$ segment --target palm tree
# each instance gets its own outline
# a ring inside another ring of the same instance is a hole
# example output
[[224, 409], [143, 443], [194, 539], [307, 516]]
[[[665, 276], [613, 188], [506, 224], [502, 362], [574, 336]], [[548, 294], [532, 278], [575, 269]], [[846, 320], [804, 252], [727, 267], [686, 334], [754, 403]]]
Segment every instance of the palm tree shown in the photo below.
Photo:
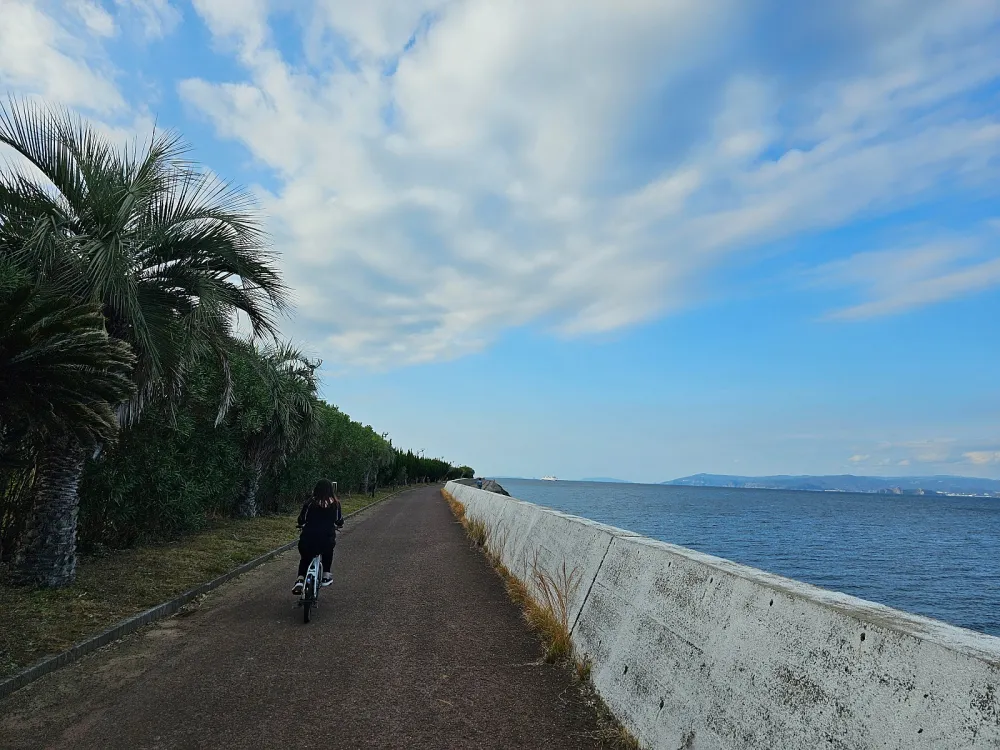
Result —
[[252, 348], [248, 353], [252, 364], [250, 373], [256, 382], [256, 387], [250, 390], [255, 403], [237, 405], [237, 409], [242, 413], [236, 418], [247, 429], [245, 462], [250, 476], [240, 496], [239, 512], [242, 517], [253, 517], [259, 514], [258, 490], [265, 471], [276, 468], [296, 452], [313, 434], [317, 426], [316, 401], [317, 380], [315, 372], [320, 363], [309, 360], [298, 350], [288, 344], [278, 344], [262, 348]]
[[[185, 368], [195, 357], [214, 356], [224, 359], [236, 312], [242, 312], [256, 335], [275, 335], [277, 313], [285, 306], [285, 291], [247, 194], [198, 169], [186, 157], [186, 148], [175, 134], [154, 132], [148, 143], [117, 149], [79, 116], [13, 100], [0, 107], [0, 141], [20, 155], [20, 162], [0, 174], [0, 251], [35, 273], [37, 280], [56, 285], [78, 301], [99, 305], [110, 337], [129, 343], [136, 357], [133, 373], [136, 395], [115, 405], [123, 426], [135, 422], [149, 398], [177, 395], [183, 385]], [[39, 482], [35, 517], [47, 520], [78, 506], [76, 487], [87, 450], [73, 438], [66, 444], [61, 462], [42, 462], [39, 474], [59, 473]], [[43, 570], [47, 557], [24, 560], [26, 576], [56, 585], [73, 581], [73, 564]], [[73, 546], [71, 526], [65, 524], [31, 532], [55, 545]], [[232, 397], [230, 387], [221, 395], [220, 420]]]
[[[78, 304], [60, 297], [49, 297], [30, 286], [23, 286], [0, 298], [0, 390], [4, 395], [0, 403], [0, 457], [9, 479], [31, 471], [24, 463], [45, 465], [47, 470], [35, 478], [34, 491], [52, 499], [51, 503], [35, 504], [28, 522], [28, 531], [18, 555], [15, 570], [38, 572], [20, 576], [25, 583], [51, 584], [61, 579], [61, 573], [75, 564], [76, 506], [70, 500], [82, 467], [80, 453], [68, 446], [89, 447], [100, 441], [113, 441], [119, 427], [114, 407], [135, 392], [130, 370], [135, 360], [127, 343], [108, 337], [99, 307], [92, 304]], [[19, 477], [22, 481], [3, 482], [5, 489], [20, 489], [30, 485], [30, 477]], [[34, 460], [24, 462], [26, 453]], [[45, 577], [54, 570], [55, 578]]]

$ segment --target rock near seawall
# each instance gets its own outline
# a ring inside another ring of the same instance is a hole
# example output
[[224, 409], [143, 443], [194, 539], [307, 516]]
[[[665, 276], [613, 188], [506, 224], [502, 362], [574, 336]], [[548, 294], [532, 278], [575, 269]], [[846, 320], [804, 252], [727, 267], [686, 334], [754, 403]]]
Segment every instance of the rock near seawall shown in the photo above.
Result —
[[497, 482], [494, 480], [484, 480], [481, 489], [503, 495], [510, 497], [509, 493]]

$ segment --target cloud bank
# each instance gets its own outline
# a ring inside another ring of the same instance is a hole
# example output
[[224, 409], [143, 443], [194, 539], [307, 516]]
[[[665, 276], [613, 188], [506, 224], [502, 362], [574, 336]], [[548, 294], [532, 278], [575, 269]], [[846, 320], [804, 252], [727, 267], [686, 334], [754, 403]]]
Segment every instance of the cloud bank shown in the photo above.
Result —
[[[996, 103], [1000, 66], [1000, 5], [990, 0], [853, 0], [827, 4], [723, 0], [415, 0], [411, 2], [315, 0], [294, 5], [259, 0], [180, 3], [82, 0], [74, 4], [84, 32], [73, 34], [43, 2], [0, 0], [6, 21], [0, 30], [0, 82], [108, 114], [126, 107], [101, 44], [138, 18], [150, 39], [184, 33], [185, 24], [203, 23], [233, 73], [171, 81], [191, 115], [209, 123], [218, 137], [241, 144], [267, 178], [257, 188], [296, 299], [298, 315], [289, 332], [338, 365], [376, 368], [446, 359], [486, 346], [506, 329], [539, 323], [567, 337], [600, 333], [645, 321], [702, 300], [718, 272], [739, 256], [751, 259], [773, 242], [886, 215], [949, 195], [989, 196], [1000, 171], [1000, 120]], [[1000, 261], [984, 251], [971, 256], [964, 235], [940, 245], [848, 255], [819, 269], [826, 279], [859, 291], [865, 300], [833, 315], [852, 320], [901, 311], [1000, 284]]]

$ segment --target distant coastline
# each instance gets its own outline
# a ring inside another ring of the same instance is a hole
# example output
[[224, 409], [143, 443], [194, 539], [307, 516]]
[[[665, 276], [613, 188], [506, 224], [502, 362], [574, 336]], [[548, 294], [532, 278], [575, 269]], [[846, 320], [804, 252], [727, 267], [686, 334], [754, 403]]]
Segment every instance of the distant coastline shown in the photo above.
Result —
[[[909, 496], [932, 496], [1000, 498], [1000, 480], [948, 475], [905, 477], [880, 477], [845, 475], [779, 475], [758, 477], [701, 473], [667, 481], [648, 483], [609, 477], [590, 477], [558, 481], [571, 482], [675, 486], [849, 493]], [[506, 479], [525, 481], [539, 481], [540, 477], [500, 477]]]
[[730, 488], [760, 489], [924, 496], [928, 495], [986, 497], [1000, 497], [1000, 480], [943, 475], [923, 477], [879, 477], [844, 475], [785, 475], [754, 477], [727, 475], [698, 474], [660, 483], [664, 485]]

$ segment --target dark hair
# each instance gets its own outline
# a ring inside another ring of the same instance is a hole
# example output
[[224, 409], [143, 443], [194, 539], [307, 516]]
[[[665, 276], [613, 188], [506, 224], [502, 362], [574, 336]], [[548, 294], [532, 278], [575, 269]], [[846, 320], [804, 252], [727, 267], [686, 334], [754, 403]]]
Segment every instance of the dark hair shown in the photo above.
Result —
[[325, 478], [318, 481], [315, 486], [313, 492], [314, 499], [319, 500], [326, 500], [334, 497], [334, 487], [332, 482], [328, 479]]

